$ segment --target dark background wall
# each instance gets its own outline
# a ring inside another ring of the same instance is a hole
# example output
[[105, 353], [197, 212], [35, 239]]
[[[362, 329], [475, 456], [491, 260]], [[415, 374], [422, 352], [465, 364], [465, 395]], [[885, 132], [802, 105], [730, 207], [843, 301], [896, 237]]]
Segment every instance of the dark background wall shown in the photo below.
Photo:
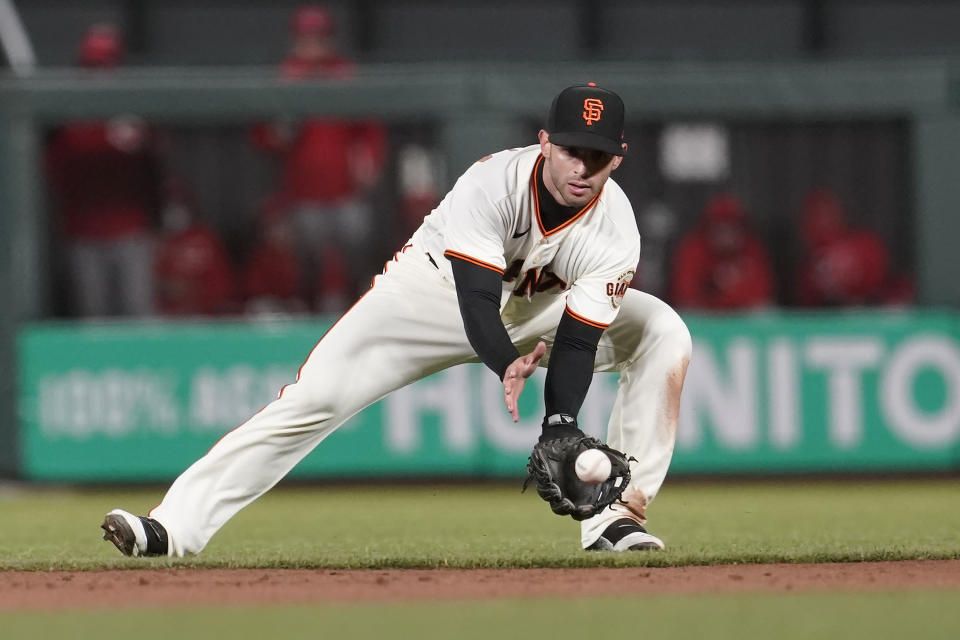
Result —
[[[960, 54], [960, 3], [949, 0], [632, 0], [531, 0], [478, 2], [463, 0], [333, 0], [323, 3], [337, 20], [339, 41], [345, 52], [364, 61], [508, 60], [521, 61], [712, 59], [768, 60], [813, 57], [845, 57]], [[19, 0], [16, 4], [33, 39], [42, 65], [70, 65], [76, 43], [88, 23], [106, 20], [119, 24], [130, 36], [131, 62], [153, 65], [271, 64], [283, 54], [290, 14], [299, 2], [288, 0], [90, 0]]]

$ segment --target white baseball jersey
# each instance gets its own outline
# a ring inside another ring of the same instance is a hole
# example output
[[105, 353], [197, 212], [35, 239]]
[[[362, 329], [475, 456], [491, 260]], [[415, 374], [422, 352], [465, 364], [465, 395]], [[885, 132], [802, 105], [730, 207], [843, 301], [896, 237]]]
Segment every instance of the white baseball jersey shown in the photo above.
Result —
[[501, 304], [502, 313], [521, 316], [541, 308], [534, 297], [567, 293], [567, 309], [575, 318], [603, 329], [613, 322], [639, 259], [640, 239], [631, 205], [620, 187], [610, 178], [602, 191], [572, 218], [558, 228], [546, 231], [541, 221], [535, 178], [539, 163], [543, 162], [538, 144], [524, 148], [502, 151], [478, 161], [462, 175], [451, 190], [413, 236], [411, 243], [432, 255], [444, 275], [453, 282], [451, 264], [440, 256], [460, 258], [504, 274], [504, 294]]

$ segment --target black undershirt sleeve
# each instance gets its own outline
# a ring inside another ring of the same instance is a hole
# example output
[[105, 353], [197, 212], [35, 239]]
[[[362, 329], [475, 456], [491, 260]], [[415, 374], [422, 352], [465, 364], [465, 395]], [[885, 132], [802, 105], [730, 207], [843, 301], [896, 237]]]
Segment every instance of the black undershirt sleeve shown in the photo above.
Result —
[[[505, 370], [520, 354], [513, 345], [499, 315], [502, 277], [496, 271], [450, 256], [460, 308], [468, 340], [480, 359], [502, 380]], [[592, 380], [596, 351], [603, 330], [580, 321], [565, 312], [558, 326], [550, 357], [545, 384], [545, 415], [564, 414], [575, 418], [581, 407]]]
[[554, 345], [551, 350], [545, 385], [545, 415], [564, 414], [575, 418], [582, 405], [592, 379], [597, 348], [603, 329], [589, 325], [576, 319], [568, 313], [564, 313], [557, 329]]
[[521, 356], [512, 343], [500, 317], [500, 306], [502, 286], [502, 276], [494, 271], [455, 257], [449, 257], [452, 266], [459, 305], [467, 337], [471, 345], [483, 363], [498, 375], [502, 380], [507, 367]]

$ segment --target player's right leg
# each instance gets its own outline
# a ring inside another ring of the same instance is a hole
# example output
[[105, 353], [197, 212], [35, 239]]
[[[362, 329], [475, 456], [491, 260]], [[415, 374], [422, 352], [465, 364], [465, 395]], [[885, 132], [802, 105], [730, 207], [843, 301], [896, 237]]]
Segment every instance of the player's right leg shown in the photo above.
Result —
[[[352, 415], [394, 390], [441, 369], [476, 358], [465, 335], [453, 284], [444, 280], [422, 252], [412, 247], [387, 265], [385, 274], [376, 277], [374, 285], [318, 342], [301, 368], [296, 382], [282, 389], [280, 397], [216, 443], [211, 450], [176, 479], [160, 505], [149, 514], [168, 534], [168, 554], [179, 556], [200, 552], [211, 538], [235, 513], [274, 486], [310, 451]], [[136, 522], [131, 522], [131, 530], [138, 531]]]

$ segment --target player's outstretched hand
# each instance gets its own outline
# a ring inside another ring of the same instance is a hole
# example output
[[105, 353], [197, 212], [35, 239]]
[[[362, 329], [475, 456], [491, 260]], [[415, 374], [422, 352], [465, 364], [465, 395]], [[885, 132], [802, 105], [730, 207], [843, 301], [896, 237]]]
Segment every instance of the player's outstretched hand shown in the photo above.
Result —
[[546, 352], [546, 344], [541, 340], [531, 353], [516, 359], [506, 370], [503, 377], [504, 397], [506, 406], [513, 418], [514, 422], [518, 422], [518, 400], [526, 381], [536, 370], [540, 361]]

